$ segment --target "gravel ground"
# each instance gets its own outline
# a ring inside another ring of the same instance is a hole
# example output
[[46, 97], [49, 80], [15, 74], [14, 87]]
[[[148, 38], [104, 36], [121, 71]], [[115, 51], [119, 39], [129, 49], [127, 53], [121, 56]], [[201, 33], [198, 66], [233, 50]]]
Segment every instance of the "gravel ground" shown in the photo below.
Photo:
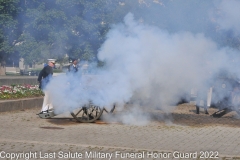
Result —
[[112, 115], [105, 114], [95, 123], [78, 123], [67, 113], [63, 115], [59, 115], [51, 119], [41, 119], [35, 114], [40, 111], [37, 109], [31, 109], [23, 111], [17, 111], [4, 113], [0, 113], [0, 159], [17, 159], [240, 159], [240, 120], [238, 116], [235, 112], [231, 112], [220, 118], [214, 118], [210, 116], [216, 109], [211, 108], [207, 116], [202, 110], [199, 115], [195, 114], [195, 106], [188, 104], [183, 104], [178, 106], [168, 114], [158, 109], [147, 109], [143, 110], [137, 109], [132, 110], [133, 107], [129, 105], [122, 111], [117, 111]]

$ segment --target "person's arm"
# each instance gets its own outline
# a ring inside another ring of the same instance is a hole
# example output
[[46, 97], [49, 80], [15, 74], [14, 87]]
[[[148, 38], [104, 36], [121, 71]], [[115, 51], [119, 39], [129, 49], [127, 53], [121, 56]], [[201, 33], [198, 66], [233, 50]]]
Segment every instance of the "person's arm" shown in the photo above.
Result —
[[69, 72], [72, 72], [73, 71], [73, 67], [72, 63], [69, 67]]
[[41, 83], [43, 75], [43, 69], [42, 69], [39, 74], [38, 77], [38, 79], [37, 79], [39, 83], [39, 89], [43, 88], [42, 87]]
[[42, 69], [39, 74], [38, 77], [38, 79], [37, 79], [39, 83], [41, 82], [43, 75], [43, 69]]

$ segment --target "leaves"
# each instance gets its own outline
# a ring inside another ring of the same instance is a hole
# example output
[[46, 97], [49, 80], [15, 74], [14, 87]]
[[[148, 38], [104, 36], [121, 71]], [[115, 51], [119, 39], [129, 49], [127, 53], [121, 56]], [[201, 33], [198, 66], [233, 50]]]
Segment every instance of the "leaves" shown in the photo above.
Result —
[[13, 46], [14, 38], [17, 36], [15, 31], [17, 26], [16, 27], [17, 23], [16, 17], [19, 12], [18, 3], [20, 2], [17, 0], [1, 0], [0, 3], [0, 64], [5, 58], [6, 60], [7, 56], [14, 52]]
[[[132, 12], [137, 20], [142, 23], [154, 25], [172, 32], [186, 29], [180, 27], [185, 27], [193, 32], [204, 31], [209, 27], [208, 32], [215, 36], [215, 39], [224, 45], [230, 45], [239, 48], [239, 38], [230, 37], [225, 33], [217, 33], [214, 29], [215, 25], [209, 26], [210, 23], [207, 17], [208, 11], [213, 2], [206, 1], [187, 1], [187, 4], [180, 1], [156, 0], [94, 0], [89, 1], [83, 0], [43, 0], [39, 1], [35, 0], [0, 0], [0, 60], [5, 59], [11, 55], [18, 54], [25, 59], [24, 63], [29, 64], [34, 61], [39, 62], [49, 58], [64, 59], [65, 55], [90, 61], [96, 60], [98, 50], [105, 39], [105, 35], [109, 30], [112, 24], [122, 22], [123, 18], [128, 12]], [[195, 27], [189, 28], [188, 23], [182, 23], [182, 19], [188, 22], [195, 22]], [[206, 10], [205, 15], [199, 17], [202, 7]], [[194, 13], [190, 14], [189, 13], [193, 7], [198, 9]]]

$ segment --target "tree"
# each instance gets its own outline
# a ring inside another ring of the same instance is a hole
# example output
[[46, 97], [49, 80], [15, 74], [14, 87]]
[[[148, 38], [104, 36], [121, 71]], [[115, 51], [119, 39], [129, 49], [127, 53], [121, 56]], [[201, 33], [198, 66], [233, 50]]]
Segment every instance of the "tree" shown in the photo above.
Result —
[[32, 61], [40, 61], [41, 59], [45, 60], [49, 58], [53, 58], [62, 59], [65, 54], [67, 54], [71, 57], [80, 58], [86, 60], [96, 60], [97, 51], [103, 42], [105, 35], [109, 29], [109, 25], [116, 19], [121, 19], [113, 13], [120, 13], [114, 11], [120, 6], [118, 1], [104, 0], [87, 1], [81, 0], [71, 0], [67, 1], [63, 0], [50, 0], [34, 1], [26, 0], [24, 4], [20, 7], [24, 10], [21, 24], [23, 24], [21, 36], [17, 39], [16, 51], [24, 58], [26, 63], [32, 63]]
[[[8, 30], [13, 32], [13, 26], [15, 34], [8, 32], [7, 37], [14, 37], [11, 41], [7, 41], [8, 38], [2, 38], [2, 49], [7, 56], [7, 53], [18, 54], [25, 59], [25, 64], [30, 64], [34, 62], [42, 62], [49, 58], [63, 59], [63, 56], [67, 54], [71, 57], [80, 58], [84, 60], [96, 60], [97, 51], [105, 39], [105, 35], [108, 31], [111, 24], [121, 22], [127, 11], [130, 11], [134, 5], [138, 3], [137, 0], [127, 5], [128, 1], [121, 3], [117, 0], [114, 1], [110, 0], [96, 0], [92, 1], [78, 0], [71, 0], [67, 1], [63, 0], [50, 0], [34, 1], [30, 0], [20, 1], [15, 0], [15, 1], [5, 1], [0, 5], [6, 8], [10, 6], [12, 12], [8, 11], [8, 16], [11, 23]], [[11, 3], [15, 5], [6, 5]], [[2, 59], [6, 59], [6, 57], [2, 57]], [[1, 22], [8, 22], [4, 20]]]
[[[45, 61], [49, 58], [55, 58], [59, 60], [63, 60], [66, 54], [74, 58], [79, 58], [84, 60], [93, 61], [97, 60], [96, 55], [101, 45], [105, 40], [105, 36], [113, 24], [120, 23], [128, 12], [132, 12], [136, 20], [142, 23], [150, 24], [172, 32], [176, 32], [180, 30], [185, 30], [193, 32], [204, 32], [206, 28], [212, 29], [215, 26], [208, 27], [209, 19], [207, 19], [207, 10], [211, 7], [213, 2], [205, 1], [194, 1], [188, 0], [186, 4], [181, 1], [155, 0], [94, 0], [89, 1], [83, 0], [43, 0], [39, 1], [33, 0], [26, 0], [22, 1], [16, 0], [0, 0], [0, 14], [1, 18], [0, 25], [1, 25], [0, 32], [0, 58], [5, 59], [11, 54], [20, 56], [24, 58], [26, 64], [30, 64], [34, 62], [41, 62]], [[189, 15], [192, 8], [202, 8], [198, 10], [195, 10], [193, 14]], [[182, 21], [187, 22], [191, 21], [191, 26], [186, 23], [182, 23]], [[204, 16], [199, 16], [202, 12], [204, 8]], [[180, 25], [175, 25], [179, 23]]]
[[18, 3], [19, 5], [19, 0], [0, 0], [0, 75], [5, 75], [5, 61], [10, 55], [15, 54], [13, 45], [15, 42], [16, 37], [18, 36], [17, 27], [18, 23], [16, 19], [17, 16], [19, 12]]

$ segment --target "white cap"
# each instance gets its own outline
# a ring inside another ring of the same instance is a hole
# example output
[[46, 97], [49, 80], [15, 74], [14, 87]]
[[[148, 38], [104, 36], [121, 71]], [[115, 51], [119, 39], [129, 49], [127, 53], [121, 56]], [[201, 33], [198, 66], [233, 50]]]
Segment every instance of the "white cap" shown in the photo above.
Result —
[[55, 59], [48, 59], [49, 62], [55, 64]]
[[48, 61], [51, 63], [55, 64], [55, 61]]

